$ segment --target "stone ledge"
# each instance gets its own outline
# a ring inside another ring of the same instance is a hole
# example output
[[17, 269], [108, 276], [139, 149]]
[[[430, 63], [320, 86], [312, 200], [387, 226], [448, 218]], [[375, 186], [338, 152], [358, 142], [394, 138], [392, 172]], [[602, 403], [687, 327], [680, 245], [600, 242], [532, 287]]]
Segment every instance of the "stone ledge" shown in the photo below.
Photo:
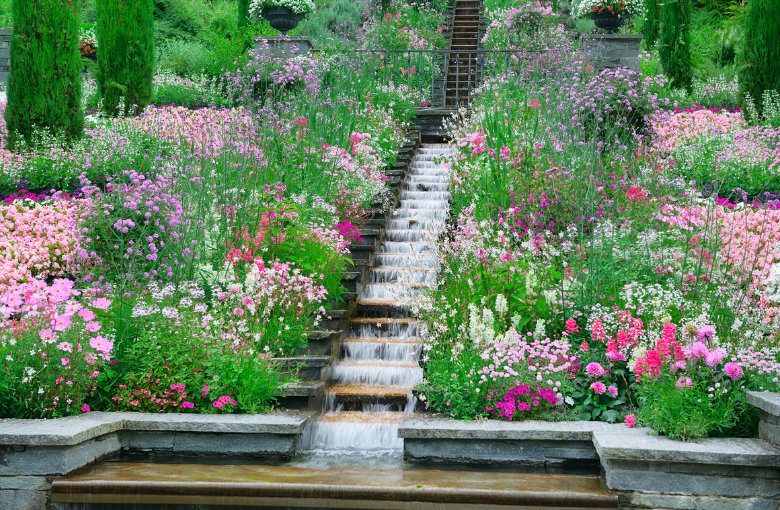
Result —
[[774, 416], [780, 416], [780, 393], [747, 391], [746, 394], [746, 398], [748, 403]]
[[124, 430], [260, 434], [300, 434], [312, 416], [311, 412], [286, 411], [255, 415], [206, 415], [186, 414], [120, 413], [92, 412], [73, 417], [45, 420], [20, 420], [8, 419], [0, 421], [0, 445], [49, 446], [73, 446], [104, 435]]
[[661, 462], [700, 464], [715, 464], [763, 467], [780, 467], [780, 450], [759, 439], [725, 438], [713, 438], [703, 439], [697, 442], [683, 442], [649, 434], [647, 429], [628, 429], [624, 427], [601, 431], [594, 431], [593, 442], [602, 463], [606, 460], [615, 460]]
[[404, 420], [401, 424], [398, 431], [399, 437], [406, 439], [478, 439], [501, 440], [550, 440], [573, 441], [590, 441], [594, 431], [611, 429], [615, 425], [599, 422], [586, 422], [582, 421], [562, 422], [527, 421], [513, 422], [503, 422], [495, 420], [471, 421], [463, 421], [441, 418], [433, 418], [422, 416], [412, 416]]

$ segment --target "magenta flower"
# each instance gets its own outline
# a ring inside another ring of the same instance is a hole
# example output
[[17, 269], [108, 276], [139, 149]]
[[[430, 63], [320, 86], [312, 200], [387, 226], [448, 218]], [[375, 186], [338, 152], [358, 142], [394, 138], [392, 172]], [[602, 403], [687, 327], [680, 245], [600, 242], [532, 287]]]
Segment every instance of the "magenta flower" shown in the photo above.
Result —
[[743, 376], [743, 369], [738, 363], [730, 362], [725, 365], [724, 370], [725, 374], [730, 378], [735, 381], [739, 379]]
[[84, 404], [81, 409], [82, 412], [87, 413], [85, 412], [90, 412], [91, 409], [90, 408], [87, 404]]
[[627, 415], [625, 419], [624, 424], [630, 428], [634, 428], [636, 424], [636, 421], [635, 414], [631, 414]]
[[618, 390], [615, 385], [610, 385], [607, 389], [607, 391], [614, 397], [612, 398], [617, 398], [618, 394]]
[[67, 366], [70, 362], [70, 359], [68, 358], [63, 358], [62, 357], [61, 362], [63, 366]]
[[602, 382], [598, 381], [591, 384], [590, 387], [594, 392], [598, 395], [604, 394], [607, 390], [606, 385]]
[[190, 402], [182, 402], [180, 406], [182, 408], [194, 408], [194, 403]]

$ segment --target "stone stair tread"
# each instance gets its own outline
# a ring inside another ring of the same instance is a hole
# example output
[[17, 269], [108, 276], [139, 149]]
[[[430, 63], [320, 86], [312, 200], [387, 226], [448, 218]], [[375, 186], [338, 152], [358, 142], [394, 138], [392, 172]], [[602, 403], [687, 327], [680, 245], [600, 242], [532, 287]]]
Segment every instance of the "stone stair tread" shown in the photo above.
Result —
[[376, 424], [399, 424], [409, 415], [403, 412], [378, 412], [380, 413], [357, 411], [330, 411], [318, 417], [316, 421], [323, 422], [346, 422]]
[[413, 361], [399, 360], [387, 360], [365, 359], [345, 359], [338, 362], [337, 365], [342, 366], [351, 366], [356, 367], [361, 366], [365, 367], [366, 366], [391, 368], [408, 368], [412, 369], [416, 368], [420, 368], [418, 363]]
[[323, 394], [326, 386], [325, 382], [321, 381], [297, 381], [295, 382], [287, 383], [282, 386], [281, 392], [284, 397], [305, 397]]
[[279, 357], [273, 358], [274, 361], [280, 363], [290, 366], [297, 366], [316, 367], [314, 368], [322, 367], [330, 363], [333, 357], [328, 355], [301, 355], [303, 356]]
[[417, 324], [420, 322], [416, 319], [412, 318], [387, 318], [389, 317], [373, 318], [369, 317], [367, 318], [359, 317], [351, 319], [353, 324]]
[[197, 500], [219, 498], [219, 504], [237, 508], [247, 506], [247, 500], [260, 499], [268, 506], [289, 508], [291, 499], [310, 506], [318, 506], [318, 501], [327, 502], [328, 508], [389, 508], [388, 503], [399, 503], [392, 508], [443, 508], [464, 509], [477, 507], [512, 508], [618, 508], [618, 496], [604, 488], [601, 477], [590, 475], [552, 475], [544, 473], [520, 473], [489, 470], [416, 469], [395, 467], [341, 466], [332, 468], [240, 463], [225, 465], [187, 463], [186, 466], [135, 461], [131, 462], [101, 462], [52, 482], [52, 503], [64, 503], [74, 506], [103, 500], [122, 501], [143, 501], [144, 506], [169, 506], [172, 497]]
[[357, 397], [400, 397], [407, 398], [411, 393], [412, 387], [394, 386], [364, 385], [360, 384], [337, 384], [330, 387], [327, 391], [327, 393], [338, 395], [347, 395]]
[[315, 330], [309, 332], [307, 338], [314, 341], [321, 340], [326, 340], [332, 338], [340, 333], [339, 331], [331, 330]]
[[419, 337], [408, 337], [386, 336], [382, 337], [376, 336], [353, 336], [345, 339], [343, 343], [396, 343], [403, 344], [401, 343], [418, 344], [423, 340]]

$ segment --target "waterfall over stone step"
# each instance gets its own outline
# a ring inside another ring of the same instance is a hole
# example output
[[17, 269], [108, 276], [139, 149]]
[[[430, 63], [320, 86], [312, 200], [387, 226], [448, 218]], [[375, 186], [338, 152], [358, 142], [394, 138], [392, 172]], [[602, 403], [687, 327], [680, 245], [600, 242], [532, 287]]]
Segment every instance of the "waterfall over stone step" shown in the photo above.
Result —
[[311, 434], [311, 450], [342, 453], [361, 451], [385, 452], [400, 451], [404, 442], [397, 437], [398, 426], [406, 415], [412, 413], [417, 403], [411, 390], [423, 380], [423, 372], [418, 362], [422, 346], [415, 320], [410, 317], [405, 307], [412, 299], [425, 299], [426, 294], [436, 283], [439, 267], [435, 251], [436, 239], [444, 231], [449, 209], [449, 171], [440, 160], [452, 151], [446, 144], [423, 144], [412, 158], [410, 168], [400, 188], [399, 205], [390, 215], [383, 241], [378, 248], [365, 282], [358, 287], [358, 316], [353, 319], [348, 337], [343, 342], [341, 356], [331, 373], [334, 384], [326, 394], [325, 413], [314, 423]]

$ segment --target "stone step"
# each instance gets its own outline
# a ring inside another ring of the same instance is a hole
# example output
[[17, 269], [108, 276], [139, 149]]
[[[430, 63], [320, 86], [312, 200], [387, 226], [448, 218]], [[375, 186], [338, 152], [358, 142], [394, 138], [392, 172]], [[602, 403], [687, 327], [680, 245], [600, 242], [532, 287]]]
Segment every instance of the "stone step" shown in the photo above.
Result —
[[391, 509], [434, 509], [460, 510], [514, 508], [539, 509], [618, 508], [618, 498], [603, 487], [602, 478], [597, 476], [506, 472], [486, 468], [482, 470], [424, 469], [360, 466], [313, 466], [240, 463], [229, 464], [203, 463], [169, 464], [171, 463], [129, 462], [100, 462], [51, 483], [51, 506], [89, 510], [114, 507], [113, 502], [131, 502], [140, 508], [172, 508], [178, 502], [194, 503], [204, 510], [270, 507], [274, 508]]
[[405, 404], [411, 395], [411, 388], [396, 386], [382, 386], [351, 384], [338, 384], [332, 386], [327, 390], [326, 394], [328, 398], [333, 398], [336, 403], [363, 404]]
[[322, 380], [321, 379], [323, 369], [327, 367], [331, 364], [333, 357], [329, 355], [310, 355], [299, 356], [274, 358], [275, 362], [279, 363], [282, 368], [292, 373], [296, 373], [298, 378], [303, 380], [316, 381]]

